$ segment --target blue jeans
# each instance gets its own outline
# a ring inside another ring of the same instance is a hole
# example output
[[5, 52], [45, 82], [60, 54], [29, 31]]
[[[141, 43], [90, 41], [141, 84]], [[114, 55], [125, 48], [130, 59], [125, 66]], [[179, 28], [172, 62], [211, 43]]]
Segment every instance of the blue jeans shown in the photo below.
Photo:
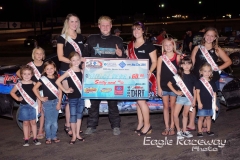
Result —
[[51, 140], [49, 139], [53, 140], [57, 138], [58, 122], [58, 116], [59, 112], [56, 108], [58, 101], [58, 99], [53, 99], [55, 100], [51, 100], [44, 102], [43, 103], [43, 108], [45, 119], [45, 126], [44, 124], [46, 135], [46, 139]]
[[83, 115], [84, 103], [84, 99], [78, 98], [69, 98], [70, 115], [70, 123], [76, 123], [77, 121], [77, 119], [81, 119]]

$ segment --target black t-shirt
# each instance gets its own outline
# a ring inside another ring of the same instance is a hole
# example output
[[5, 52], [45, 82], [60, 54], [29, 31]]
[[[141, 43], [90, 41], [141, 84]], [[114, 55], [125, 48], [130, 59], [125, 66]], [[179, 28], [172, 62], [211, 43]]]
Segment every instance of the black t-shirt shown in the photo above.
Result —
[[[62, 44], [63, 44], [63, 49], [64, 57], [68, 58], [70, 53], [73, 51], [75, 51], [74, 47], [68, 42], [65, 44], [65, 40], [66, 41], [62, 36], [59, 36], [57, 40], [57, 43]], [[83, 56], [84, 45], [83, 43], [84, 39], [83, 41], [83, 36], [81, 34], [77, 34], [77, 35], [76, 39], [73, 39], [76, 44], [78, 44], [79, 47], [82, 53]], [[61, 62], [61, 64], [60, 69], [64, 71], [68, 70], [69, 68], [69, 63]]]
[[186, 36], [183, 42], [183, 51], [187, 52], [188, 53], [192, 52], [191, 51], [189, 47], [190, 42], [193, 42], [193, 36], [191, 35], [192, 36], [187, 35]]
[[[35, 101], [37, 100], [35, 99], [37, 99], [35, 94], [34, 93], [32, 89], [33, 89], [34, 85], [33, 83], [31, 84], [22, 84], [22, 87], [25, 92]], [[24, 99], [23, 97], [23, 101], [22, 99], [21, 104], [28, 104]]]
[[[36, 66], [32, 60], [33, 63], [36, 67], [40, 74], [42, 74], [43, 70], [43, 64], [44, 64], [43, 62], [41, 66]], [[32, 81], [37, 82], [38, 82], [38, 80], [34, 74], [31, 79]], [[42, 86], [41, 87], [40, 85], [39, 90], [42, 90]]]
[[[43, 91], [43, 95], [44, 97], [48, 97], [48, 100], [53, 100], [59, 98], [55, 96], [43, 82], [40, 78], [39, 81], [40, 83], [41, 81], [42, 86], [41, 84]], [[51, 79], [47, 77], [46, 77], [58, 90], [58, 87], [55, 82], [56, 82], [57, 79], [55, 78]]]
[[[184, 83], [192, 95], [193, 95], [193, 89], [197, 80], [196, 76], [192, 74], [184, 74], [183, 72], [183, 79], [182, 79]], [[174, 78], [172, 78], [171, 83], [174, 84], [176, 90], [181, 90], [179, 86], [175, 84], [177, 83], [176, 82]]]
[[[201, 102], [203, 105], [203, 109], [212, 109], [212, 97], [208, 90], [207, 89], [204, 85], [199, 79], [196, 83], [195, 88], [195, 89], [199, 89], [200, 91], [200, 96]], [[212, 87], [213, 91], [216, 92], [217, 92], [217, 88], [215, 83], [212, 81], [209, 82]]]
[[156, 50], [154, 46], [151, 42], [145, 42], [144, 44], [137, 48], [134, 48], [134, 51], [138, 59], [148, 59], [149, 61], [149, 69], [150, 69], [152, 62], [150, 56], [149, 52], [150, 53], [154, 51], [155, 50]]
[[[207, 61], [202, 53], [200, 49], [198, 49], [198, 50], [195, 57], [195, 62], [193, 72], [195, 76], [196, 76], [199, 80], [200, 76], [199, 70], [202, 64], [206, 62], [207, 62]], [[214, 48], [213, 48], [209, 50], [208, 51], [210, 55], [214, 61], [216, 63], [218, 59], [218, 56], [217, 56]], [[219, 72], [217, 71], [213, 71], [213, 76], [212, 81], [215, 82], [219, 80], [220, 78]]]
[[[80, 94], [79, 90], [75, 84], [70, 76], [67, 78], [67, 79], [69, 87], [70, 87], [75, 91], [72, 93], [68, 93], [68, 98], [80, 98], [81, 96], [81, 92]], [[81, 82], [82, 82], [82, 72], [81, 71], [79, 72], [75, 72], [76, 75]]]
[[[164, 62], [163, 60], [162, 63], [161, 69], [161, 73], [160, 77], [161, 75], [160, 83], [162, 90], [165, 91], [171, 92], [171, 91], [167, 85], [167, 83], [171, 80], [174, 75], [169, 69]], [[175, 69], [178, 69], [177, 60], [177, 54], [175, 53], [173, 58], [169, 60], [173, 63], [172, 64], [177, 68]]]

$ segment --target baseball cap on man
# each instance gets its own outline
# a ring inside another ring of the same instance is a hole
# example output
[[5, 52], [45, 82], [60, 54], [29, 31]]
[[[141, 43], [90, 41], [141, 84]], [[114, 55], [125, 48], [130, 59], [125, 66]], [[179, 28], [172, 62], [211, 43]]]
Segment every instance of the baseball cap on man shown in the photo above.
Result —
[[121, 32], [117, 27], [114, 31], [114, 33], [116, 33]]

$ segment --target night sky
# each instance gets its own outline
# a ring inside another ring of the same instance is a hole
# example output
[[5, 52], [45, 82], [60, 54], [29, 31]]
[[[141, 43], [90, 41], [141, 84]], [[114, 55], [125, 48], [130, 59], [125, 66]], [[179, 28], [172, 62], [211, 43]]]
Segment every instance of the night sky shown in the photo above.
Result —
[[[82, 22], [93, 22], [95, 17], [97, 18], [102, 15], [107, 15], [113, 18], [124, 16], [132, 16], [137, 13], [145, 13], [146, 16], [159, 15], [166, 16], [170, 16], [176, 14], [190, 14], [194, 15], [203, 14], [210, 15], [231, 13], [232, 14], [239, 15], [240, 11], [238, 6], [234, 0], [229, 0], [225, 2], [221, 2], [216, 0], [203, 0], [201, 5], [198, 4], [199, 0], [148, 0], [145, 2], [138, 0], [114, 0], [110, 1], [96, 0], [96, 11], [94, 5], [94, 0], [84, 0], [86, 1], [78, 0], [14, 0], [14, 4], [12, 0], [1, 0], [0, 3], [4, 10], [0, 10], [0, 21], [8, 20], [15, 21], [32, 21], [35, 12], [35, 18], [39, 19], [41, 14], [43, 19], [47, 17], [65, 17], [69, 13], [76, 13], [79, 17]], [[166, 6], [163, 8], [159, 8], [158, 5], [163, 4]], [[46, 1], [44, 2], [38, 2], [40, 1]]]

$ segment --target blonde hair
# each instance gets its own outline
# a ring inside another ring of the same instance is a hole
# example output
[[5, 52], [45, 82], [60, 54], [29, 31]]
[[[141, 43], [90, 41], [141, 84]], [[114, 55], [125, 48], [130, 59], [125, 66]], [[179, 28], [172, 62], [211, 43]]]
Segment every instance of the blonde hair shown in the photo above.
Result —
[[43, 56], [42, 60], [46, 59], [45, 58], [45, 50], [43, 48], [39, 47], [35, 47], [32, 51], [32, 58], [34, 61], [34, 56], [37, 50], [40, 50], [42, 52]]
[[162, 42], [162, 53], [163, 55], [165, 51], [164, 48], [164, 44], [166, 41], [170, 41], [172, 43], [173, 47], [173, 52], [176, 53], [177, 53], [176, 46], [176, 44], [173, 38], [169, 37], [167, 38], [165, 38]]
[[[69, 54], [68, 59], [70, 60], [75, 56], [79, 56], [77, 57], [81, 58], [80, 54], [78, 53], [79, 52], [73, 51]], [[70, 69], [72, 66], [71, 62], [69, 65]]]
[[[199, 70], [200, 76], [201, 78], [202, 76], [202, 74], [201, 73], [204, 67], [209, 67], [211, 71], [212, 72], [213, 72], [211, 65], [207, 62], [206, 62], [202, 64]], [[210, 79], [212, 79], [213, 75], [214, 74], [211, 74], [209, 78]]]
[[25, 70], [27, 70], [31, 71], [31, 74], [34, 75], [34, 72], [32, 67], [28, 65], [24, 65], [20, 67], [20, 78], [23, 79], [22, 75]]
[[[71, 17], [76, 17], [77, 18], [79, 23], [78, 24], [76, 31], [77, 34], [81, 34], [81, 28], [80, 30], [81, 24], [80, 26], [80, 21], [79, 17], [75, 14], [73, 13], [71, 13], [67, 15], [65, 20], [64, 23], [64, 24], [61, 34], [65, 34], [66, 38], [64, 39], [67, 39], [68, 35], [69, 24], [68, 23]], [[65, 40], [65, 44], [67, 41], [68, 40]]]
[[109, 21], [112, 25], [112, 19], [108, 16], [101, 16], [100, 18], [99, 16], [98, 23], [99, 25], [103, 19], [104, 20]]

